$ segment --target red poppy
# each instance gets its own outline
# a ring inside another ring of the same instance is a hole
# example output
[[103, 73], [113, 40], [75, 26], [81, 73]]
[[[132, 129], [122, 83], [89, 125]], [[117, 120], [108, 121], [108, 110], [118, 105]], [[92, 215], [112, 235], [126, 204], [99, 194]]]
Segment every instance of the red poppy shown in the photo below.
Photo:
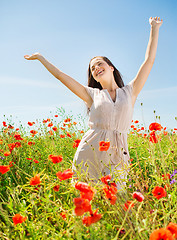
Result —
[[21, 138], [21, 135], [17, 133], [15, 133], [14, 136], [15, 139], [18, 140], [23, 140], [23, 138]]
[[103, 188], [104, 194], [105, 192], [106, 198], [108, 198], [109, 199], [111, 204], [114, 205], [116, 202], [117, 198], [115, 194], [117, 193], [117, 189], [116, 186], [114, 186], [113, 182], [112, 185], [108, 186], [110, 185], [105, 185]]
[[28, 125], [31, 126], [33, 125], [33, 122], [28, 122]]
[[91, 205], [89, 200], [88, 199], [84, 199], [80, 197], [78, 198], [74, 198], [73, 201], [76, 207], [74, 211], [76, 215], [77, 216], [81, 216], [86, 212], [90, 212], [91, 215], [93, 213], [91, 209]]
[[34, 135], [37, 134], [37, 131], [33, 130], [31, 130], [30, 133]]
[[28, 144], [29, 146], [34, 145], [35, 145], [35, 142], [33, 142], [29, 141]]
[[74, 125], [78, 124], [76, 123], [78, 122], [73, 122]]
[[111, 175], [106, 175], [108, 176], [103, 176], [101, 179], [101, 180], [104, 184], [108, 184], [109, 183], [111, 179]]
[[154, 122], [155, 123], [151, 123], [149, 126], [149, 130], [154, 131], [158, 131], [156, 130], [162, 131], [160, 130], [164, 128], [158, 123]]
[[71, 136], [67, 131], [67, 136], [71, 138]]
[[153, 131], [149, 134], [150, 136], [149, 141], [153, 143], [157, 143], [158, 141], [158, 140], [155, 134], [155, 131]]
[[43, 123], [47, 123], [47, 120], [43, 120]]
[[50, 160], [55, 164], [61, 162], [63, 158], [61, 155], [54, 155], [50, 154], [48, 157], [49, 161]]
[[53, 123], [51, 121], [48, 125], [48, 127], [52, 127], [53, 125]]
[[14, 223], [14, 225], [16, 225], [20, 223], [23, 223], [27, 218], [28, 217], [24, 217], [19, 214], [15, 214], [12, 218]]
[[124, 210], [128, 210], [129, 208], [130, 206], [130, 208], [134, 207], [134, 205], [133, 201], [128, 201], [127, 199], [127, 201], [124, 205], [125, 209], [124, 207]]
[[74, 140], [73, 148], [77, 148], [78, 147], [81, 140], [79, 139], [75, 139], [77, 140]]
[[82, 221], [84, 225], [85, 224], [87, 227], [94, 223], [98, 222], [102, 217], [102, 214], [97, 214], [98, 210], [98, 209], [92, 214], [90, 215], [92, 216], [87, 216], [83, 217]]
[[65, 123], [68, 122], [72, 121], [70, 120], [72, 119], [68, 118], [64, 120]]
[[65, 135], [61, 134], [60, 136], [61, 138], [65, 138]]
[[172, 233], [173, 237], [177, 238], [177, 224], [170, 222], [167, 227], [167, 231], [168, 230]]
[[168, 172], [167, 174], [163, 175], [165, 174], [162, 174], [163, 180], [171, 179], [170, 178], [170, 174]]
[[135, 120], [134, 123], [139, 123], [139, 121], [137, 120]]
[[40, 178], [40, 177], [37, 173], [37, 175], [32, 178], [31, 177], [30, 184], [30, 185], [34, 185], [32, 186], [39, 185], [41, 183]]
[[7, 122], [3, 121], [3, 126], [6, 127], [7, 127], [6, 123]]
[[4, 174], [10, 170], [10, 166], [8, 165], [0, 165], [0, 173]]
[[58, 117], [58, 115], [53, 115], [56, 117]]
[[133, 198], [140, 202], [142, 202], [144, 200], [144, 196], [139, 192], [134, 192], [132, 196]]
[[110, 146], [110, 142], [108, 141], [109, 142], [101, 141], [99, 143], [99, 151], [107, 151], [108, 150]]
[[15, 142], [15, 146], [16, 148], [21, 147], [22, 147], [21, 142]]
[[4, 156], [9, 156], [11, 153], [12, 152], [4, 152]]
[[150, 239], [148, 240], [172, 240], [174, 239], [171, 232], [168, 230], [164, 228], [159, 228], [161, 229], [157, 229], [152, 232], [150, 236]]
[[35, 159], [34, 158], [33, 162], [38, 163], [39, 163], [39, 161]]
[[66, 213], [65, 212], [61, 212], [60, 215], [65, 221], [66, 218]]
[[152, 190], [152, 193], [154, 196], [155, 197], [158, 199], [163, 198], [161, 197], [166, 197], [166, 192], [164, 188], [162, 187], [157, 186], [153, 188], [155, 189]]
[[51, 129], [49, 132], [50, 135], [53, 135], [53, 133]]
[[59, 129], [57, 127], [53, 127], [53, 131], [57, 131]]
[[85, 199], [88, 199], [90, 201], [92, 200], [95, 192], [95, 189], [94, 189], [86, 183], [82, 182], [78, 182], [75, 184], [75, 188], [79, 190], [80, 192], [81, 197]]
[[60, 187], [59, 185], [55, 185], [53, 189], [55, 189], [53, 190], [58, 192]]
[[56, 175], [59, 179], [60, 181], [65, 180], [70, 178], [74, 175], [74, 171], [73, 173], [71, 169], [68, 169], [62, 172], [60, 172], [60, 171], [56, 173]]
[[8, 144], [8, 146], [11, 152], [15, 147], [15, 143], [10, 143], [12, 144]]

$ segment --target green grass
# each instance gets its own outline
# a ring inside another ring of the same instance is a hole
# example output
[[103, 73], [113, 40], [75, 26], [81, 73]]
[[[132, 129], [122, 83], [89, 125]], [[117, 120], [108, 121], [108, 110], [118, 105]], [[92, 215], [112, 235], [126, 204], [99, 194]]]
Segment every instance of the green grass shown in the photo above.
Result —
[[[92, 210], [99, 209], [98, 213], [102, 214], [102, 218], [97, 222], [87, 227], [82, 222], [83, 216], [79, 217], [74, 214], [75, 206], [72, 199], [79, 197], [80, 193], [75, 188], [70, 179], [60, 181], [56, 176], [56, 172], [71, 168], [72, 161], [76, 150], [73, 146], [74, 140], [81, 139], [83, 135], [80, 131], [86, 132], [87, 128], [82, 129], [78, 122], [75, 126], [73, 116], [68, 116], [62, 111], [62, 120], [59, 122], [56, 117], [51, 117], [51, 121], [59, 130], [54, 132], [51, 127], [47, 127], [48, 123], [39, 122], [26, 129], [21, 125], [18, 132], [24, 140], [16, 140], [14, 137], [15, 129], [8, 129], [2, 126], [0, 134], [0, 165], [9, 165], [9, 161], [13, 161], [13, 165], [7, 173], [0, 175], [0, 239], [73, 239], [98, 239], [102, 240], [129, 239], [149, 239], [150, 234], [156, 229], [161, 228], [165, 228], [170, 222], [177, 223], [177, 213], [176, 209], [177, 199], [177, 182], [171, 183], [172, 179], [175, 179], [175, 175], [169, 179], [163, 180], [162, 174], [172, 174], [177, 167], [177, 135], [174, 131], [164, 135], [163, 130], [155, 132], [161, 137], [156, 144], [149, 141], [149, 135], [150, 131], [145, 130], [147, 138], [140, 134], [143, 131], [130, 131], [128, 138], [129, 153], [132, 160], [131, 170], [127, 179], [127, 191], [125, 199], [118, 193], [116, 204], [111, 205], [108, 199], [106, 199], [102, 189], [103, 185], [101, 181], [93, 186], [96, 192], [91, 202]], [[167, 196], [158, 200], [153, 196], [152, 191], [155, 186], [166, 187]], [[28, 218], [23, 223], [14, 225], [12, 218], [16, 213]], [[62, 162], [54, 164], [47, 158], [50, 154], [63, 156]], [[22, 147], [14, 148], [9, 156], [5, 157], [3, 153], [9, 151], [8, 144], [20, 142]], [[40, 175], [41, 182], [40, 186], [32, 186], [28, 183], [36, 174]], [[144, 195], [144, 201], [140, 202], [132, 198], [132, 193], [138, 190]], [[133, 201], [135, 205], [131, 210], [125, 211], [124, 204], [126, 200]], [[65, 126], [66, 130], [59, 129], [63, 126], [64, 120], [70, 117], [71, 127]], [[33, 128], [38, 133], [33, 137], [30, 133]], [[56, 185], [60, 185], [58, 193], [52, 189]], [[61, 217], [62, 211], [66, 214], [66, 220]], [[27, 145], [31, 141], [36, 143], [33, 145]], [[133, 125], [140, 129], [139, 123]], [[51, 129], [54, 135], [48, 134]], [[71, 135], [71, 137], [66, 136], [68, 131]], [[60, 137], [61, 134], [65, 134], [65, 138]], [[40, 163], [34, 163], [34, 158]], [[12, 123], [6, 121], [7, 126]], [[32, 158], [32, 160], [27, 160], [27, 158]], [[84, 216], [89, 215], [86, 212]]]

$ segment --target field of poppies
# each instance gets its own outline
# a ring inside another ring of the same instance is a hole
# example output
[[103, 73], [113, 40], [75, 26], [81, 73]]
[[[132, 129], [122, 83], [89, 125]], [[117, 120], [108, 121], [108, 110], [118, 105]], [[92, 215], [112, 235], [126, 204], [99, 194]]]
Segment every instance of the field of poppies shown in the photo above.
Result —
[[[119, 239], [168, 240], [177, 239], [177, 127], [168, 132], [166, 127], [157, 122], [152, 122], [147, 129], [137, 120], [132, 121], [131, 129], [128, 135], [128, 142], [130, 157], [130, 171], [126, 181], [127, 185], [125, 193], [119, 192], [111, 175], [103, 176], [97, 184], [80, 180], [81, 174], [79, 169], [74, 183], [70, 182], [74, 174], [71, 167], [74, 155], [82, 137], [87, 130], [83, 123], [75, 121], [73, 117], [58, 109], [57, 113], [49, 118], [27, 123], [27, 128], [20, 124], [18, 128], [14, 127], [13, 121], [4, 118], [0, 123], [0, 239], [10, 240], [25, 239], [37, 240], [48, 239], [73, 239], [81, 240], [85, 239], [114, 240]], [[110, 143], [101, 141], [99, 151], [108, 151]]]

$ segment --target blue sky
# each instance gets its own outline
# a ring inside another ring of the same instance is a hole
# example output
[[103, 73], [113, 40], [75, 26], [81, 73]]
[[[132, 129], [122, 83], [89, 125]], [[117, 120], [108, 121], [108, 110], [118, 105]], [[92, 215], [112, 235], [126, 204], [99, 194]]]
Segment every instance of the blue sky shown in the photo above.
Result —
[[24, 60], [24, 55], [39, 52], [48, 60], [64, 72], [72, 77], [82, 84], [87, 86], [87, 74], [88, 64], [91, 58], [98, 55], [107, 56], [123, 75], [125, 85], [134, 78], [144, 60], [150, 32], [149, 17], [159, 16], [164, 21], [160, 28], [156, 59], [150, 74], [135, 103], [133, 120], [137, 119], [146, 127], [156, 120], [156, 116], [160, 116], [160, 123], [170, 129], [177, 126], [177, 106], [177, 76], [176, 72], [177, 64], [177, 27], [177, 2], [161, 0], [154, 1], [130, 0], [125, 1], [113, 0], [107, 1], [93, 0], [85, 1], [73, 0], [63, 1], [57, 0], [19, 1], [0, 0], [0, 24], [1, 28], [0, 49], [1, 54], [0, 61], [1, 70], [0, 75], [1, 91], [0, 114], [0, 123], [11, 116], [17, 126], [20, 120], [24, 125], [29, 121], [34, 121], [38, 119], [45, 119], [52, 116], [57, 112], [57, 108], [63, 107], [68, 114], [72, 114], [77, 119], [78, 114], [86, 117], [86, 108], [85, 103], [48, 72], [40, 62]]

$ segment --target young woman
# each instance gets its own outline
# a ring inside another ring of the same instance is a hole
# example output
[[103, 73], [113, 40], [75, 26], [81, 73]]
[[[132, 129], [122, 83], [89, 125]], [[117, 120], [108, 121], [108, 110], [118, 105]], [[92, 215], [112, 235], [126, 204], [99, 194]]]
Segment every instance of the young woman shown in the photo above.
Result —
[[[150, 17], [149, 22], [151, 26], [150, 37], [145, 56], [145, 59], [138, 72], [135, 78], [125, 86], [119, 72], [109, 59], [105, 57], [99, 56], [92, 58], [89, 64], [88, 75], [88, 86], [84, 86], [60, 70], [50, 63], [39, 53], [23, 56], [28, 60], [39, 60], [46, 68], [46, 69], [86, 103], [90, 117], [89, 120], [89, 124], [90, 130], [87, 131], [83, 137], [78, 147], [74, 157], [73, 166], [73, 170], [80, 169], [82, 179], [92, 180], [96, 181], [103, 176], [110, 174], [114, 174], [114, 178], [117, 184], [118, 189], [122, 189], [125, 187], [129, 166], [129, 160], [130, 158], [127, 143], [127, 133], [130, 127], [133, 114], [134, 105], [137, 97], [144, 85], [152, 68], [155, 58], [157, 48], [159, 29], [163, 21], [158, 17], [154, 18]], [[101, 143], [104, 145], [102, 150], [99, 148]], [[109, 146], [105, 149], [106, 143], [103, 142], [108, 142]]]

